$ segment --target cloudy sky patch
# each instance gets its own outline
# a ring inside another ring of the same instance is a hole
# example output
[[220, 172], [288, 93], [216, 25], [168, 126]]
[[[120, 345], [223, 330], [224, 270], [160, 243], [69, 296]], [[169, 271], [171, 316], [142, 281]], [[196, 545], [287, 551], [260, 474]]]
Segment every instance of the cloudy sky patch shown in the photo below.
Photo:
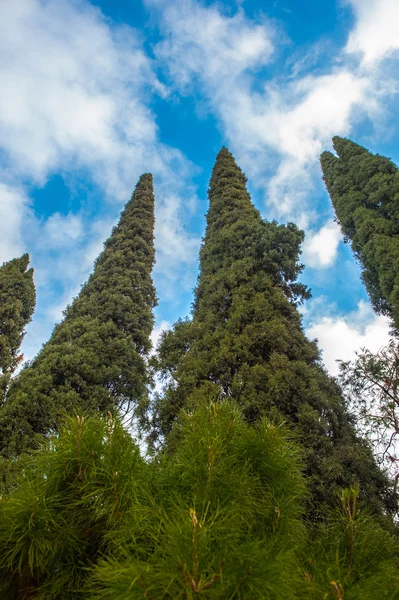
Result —
[[265, 218], [295, 222], [307, 232], [302, 257], [305, 267], [302, 279], [313, 289], [313, 298], [303, 310], [304, 325], [310, 337], [318, 337], [327, 367], [335, 374], [337, 358], [347, 359], [364, 344], [375, 350], [387, 340], [388, 324], [372, 312], [348, 246], [344, 245], [322, 182], [318, 158], [321, 150], [330, 149], [332, 135], [348, 136], [375, 151], [399, 160], [397, 103], [399, 43], [396, 28], [399, 12], [396, 0], [336, 0], [325, 6], [315, 0], [280, 0], [267, 7], [259, 0], [213, 2], [196, 0], [145, 0], [133, 4], [118, 0], [22, 0], [0, 3], [0, 85], [0, 261], [28, 251], [32, 257], [38, 294], [37, 311], [24, 342], [25, 357], [30, 359], [48, 337], [67, 303], [78, 293], [141, 173], [153, 172], [157, 204], [155, 281], [160, 299], [155, 334], [189, 312], [198, 269], [198, 250], [204, 233], [207, 185], [215, 155], [223, 143], [228, 146], [249, 178], [249, 186], [254, 202]]

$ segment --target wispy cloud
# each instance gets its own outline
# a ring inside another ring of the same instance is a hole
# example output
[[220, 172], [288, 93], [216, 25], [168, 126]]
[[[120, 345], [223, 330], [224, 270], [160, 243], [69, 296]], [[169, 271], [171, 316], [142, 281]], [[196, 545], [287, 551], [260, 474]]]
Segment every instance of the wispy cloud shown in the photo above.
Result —
[[[286, 37], [274, 24], [263, 18], [259, 20], [249, 19], [240, 7], [234, 15], [224, 14], [218, 5], [207, 6], [196, 0], [179, 0], [169, 4], [162, 0], [146, 0], [146, 4], [156, 12], [163, 37], [154, 50], [162, 68], [167, 73], [169, 86], [175, 86], [183, 95], [188, 90], [200, 92], [209, 108], [217, 118], [228, 142], [246, 171], [263, 188], [267, 210], [272, 217], [295, 220], [304, 228], [320, 227], [320, 213], [314, 205], [315, 181], [320, 179], [318, 160], [320, 152], [331, 144], [331, 136], [348, 134], [361, 119], [379, 120], [383, 111], [382, 100], [397, 90], [391, 81], [378, 81], [376, 73], [362, 69], [357, 61], [348, 56], [348, 49], [353, 48], [355, 35], [360, 49], [367, 36], [369, 19], [364, 23], [365, 5], [373, 5], [378, 19], [381, 12], [376, 1], [352, 2], [357, 11], [358, 20], [347, 47], [340, 52], [316, 74], [309, 75], [293, 65], [286, 72], [271, 74], [272, 70], [265, 70], [279, 51], [279, 42]], [[394, 24], [397, 3], [384, 0], [384, 4]], [[376, 27], [381, 34], [383, 28], [377, 19]], [[320, 42], [316, 42], [317, 51], [320, 52]]]

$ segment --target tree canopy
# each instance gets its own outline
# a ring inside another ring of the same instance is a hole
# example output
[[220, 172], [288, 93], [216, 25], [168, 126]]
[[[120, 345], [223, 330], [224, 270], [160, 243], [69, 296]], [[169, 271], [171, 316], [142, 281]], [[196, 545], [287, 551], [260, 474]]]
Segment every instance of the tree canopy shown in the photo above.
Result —
[[346, 138], [334, 137], [333, 142], [337, 156], [329, 152], [323, 152], [321, 159], [324, 180], [344, 236], [350, 243], [354, 254], [362, 267], [362, 278], [374, 309], [379, 313], [390, 316], [395, 327], [399, 328], [399, 171], [396, 165], [388, 158], [375, 154]]
[[[12, 600], [136, 599], [151, 600], [315, 600], [367, 600], [399, 598], [399, 546], [392, 512], [397, 508], [395, 492], [373, 458], [369, 442], [360, 437], [337, 382], [324, 371], [316, 343], [305, 338], [298, 306], [311, 294], [297, 279], [302, 269], [299, 257], [303, 233], [292, 222], [285, 226], [263, 220], [252, 204], [246, 186], [246, 178], [226, 147], [217, 156], [210, 183], [206, 233], [200, 254], [200, 270], [190, 319], [182, 320], [162, 336], [155, 356], [150, 359], [150, 340], [156, 296], [150, 273], [154, 262], [154, 198], [151, 174], [142, 175], [89, 279], [39, 354], [10, 385], [0, 413], [0, 596]], [[374, 359], [367, 355], [355, 365], [342, 365], [350, 384], [361, 394], [365, 387], [378, 395], [383, 381], [383, 410], [390, 411], [397, 370], [391, 368], [391, 352]], [[16, 361], [22, 329], [33, 308], [26, 256], [11, 262], [31, 304], [10, 304], [21, 317], [9, 336], [10, 355]], [[154, 445], [146, 457], [121, 418], [122, 408], [132, 411], [149, 429]], [[163, 380], [163, 389], [149, 397], [153, 369]], [[7, 299], [17, 295], [8, 276]]]

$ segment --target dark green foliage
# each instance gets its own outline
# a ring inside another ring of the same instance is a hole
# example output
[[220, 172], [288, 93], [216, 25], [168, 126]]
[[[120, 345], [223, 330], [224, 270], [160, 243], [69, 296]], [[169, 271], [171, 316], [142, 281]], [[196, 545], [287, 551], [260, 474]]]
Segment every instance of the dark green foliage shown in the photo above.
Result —
[[23, 358], [19, 351], [24, 335], [24, 329], [31, 319], [34, 311], [36, 299], [33, 278], [33, 269], [28, 270], [29, 260], [29, 254], [24, 254], [21, 258], [17, 258], [3, 264], [0, 268], [0, 403], [4, 401], [11, 377], [16, 368]]
[[98, 410], [102, 412], [119, 408], [139, 410], [146, 401], [149, 378], [146, 366], [146, 358], [150, 349], [150, 335], [153, 325], [153, 310], [156, 300], [151, 274], [154, 258], [153, 234], [154, 226], [154, 201], [152, 175], [146, 174], [140, 178], [133, 195], [95, 264], [95, 269], [78, 296], [66, 310], [63, 322], [55, 327], [52, 336], [29, 367], [24, 370], [10, 389], [9, 398], [0, 417], [0, 450], [3, 455], [12, 455], [36, 446], [42, 435], [57, 427], [61, 415], [65, 412]]
[[313, 509], [316, 515], [321, 503], [331, 502], [336, 488], [360, 482], [362, 495], [377, 509], [381, 501], [389, 506], [390, 500], [386, 480], [375, 464], [368, 446], [357, 438], [338, 387], [322, 368], [317, 346], [305, 338], [296, 304], [309, 296], [308, 291], [295, 280], [302, 267], [296, 262], [303, 233], [290, 223], [287, 227], [262, 221], [258, 212], [253, 206], [245, 186], [246, 179], [227, 149], [222, 149], [217, 158], [209, 188], [210, 207], [207, 217], [207, 229], [200, 259], [200, 273], [191, 321], [179, 321], [172, 330], [164, 334], [158, 349], [157, 366], [166, 383], [164, 391], [156, 400], [154, 421], [160, 436], [168, 436], [182, 407], [195, 407], [201, 398], [207, 397], [217, 401], [232, 397], [242, 406], [247, 420], [253, 422], [266, 415], [285, 420], [293, 425], [306, 450], [307, 470], [313, 494]]
[[338, 157], [329, 152], [325, 152], [320, 156], [325, 182], [333, 204], [339, 224], [346, 239], [350, 241], [352, 249], [362, 268], [362, 278], [373, 306], [377, 312], [391, 317], [395, 327], [399, 328], [399, 170], [388, 158], [378, 155], [374, 155], [364, 148], [345, 138], [333, 137], [333, 144]]

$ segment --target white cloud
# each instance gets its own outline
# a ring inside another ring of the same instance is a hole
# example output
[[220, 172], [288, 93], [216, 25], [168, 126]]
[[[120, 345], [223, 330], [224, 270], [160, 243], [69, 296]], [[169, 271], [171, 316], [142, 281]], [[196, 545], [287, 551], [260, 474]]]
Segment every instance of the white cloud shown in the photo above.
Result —
[[339, 226], [333, 221], [325, 224], [318, 232], [307, 234], [303, 247], [303, 261], [306, 265], [317, 269], [331, 267], [334, 263], [337, 255], [339, 243], [342, 237]]
[[121, 142], [141, 144], [155, 139], [156, 129], [154, 119], [141, 100], [145, 88], [157, 85], [149, 60], [145, 57], [133, 29], [109, 28], [99, 11], [86, 2], [58, 0], [20, 0], [16, 2], [0, 3], [0, 52], [4, 58], [0, 66], [2, 93], [0, 97], [0, 143], [14, 169], [43, 182], [50, 170], [72, 168], [71, 161], [93, 166], [102, 164], [114, 154], [121, 155]]
[[385, 317], [375, 315], [370, 306], [366, 302], [360, 301], [356, 311], [345, 315], [333, 316], [318, 316], [306, 329], [307, 336], [312, 339], [317, 338], [322, 352], [322, 358], [327, 368], [332, 375], [337, 375], [339, 371], [337, 360], [352, 360], [355, 356], [355, 352], [366, 346], [371, 352], [376, 352], [384, 345], [388, 343], [389, 337], [389, 323]]
[[68, 246], [68, 248], [82, 237], [84, 229], [81, 217], [70, 213], [66, 215], [63, 215], [59, 213], [54, 213], [44, 223], [42, 231], [43, 237], [43, 245], [49, 247], [56, 248]]
[[349, 36], [346, 48], [346, 52], [351, 53], [361, 52], [364, 66], [370, 66], [388, 56], [399, 49], [398, 23], [399, 21], [399, 4], [397, 0], [346, 0], [352, 7], [354, 11], [356, 19], [355, 25]]
[[156, 215], [156, 220], [155, 233], [157, 241], [157, 253], [156, 272], [160, 275], [164, 275], [166, 269], [166, 275], [171, 275], [166, 268], [176, 269], [180, 262], [187, 263], [193, 266], [196, 262], [201, 241], [199, 237], [185, 238], [181, 220], [181, 206], [180, 199], [175, 195], [165, 190], [165, 200], [158, 209]]
[[246, 69], [258, 69], [270, 61], [274, 48], [271, 38], [273, 29], [268, 25], [251, 22], [240, 9], [233, 17], [223, 16], [216, 5], [205, 7], [194, 0], [183, 0], [171, 3], [164, 0], [146, 0], [145, 4], [149, 7], [161, 10], [166, 36], [155, 48], [156, 54], [161, 61], [165, 61], [175, 85], [182, 91], [191, 90], [194, 79], [224, 83], [226, 79], [232, 81]]
[[22, 235], [22, 222], [29, 212], [29, 203], [24, 191], [20, 188], [5, 184], [0, 182], [0, 238], [1, 242], [0, 247], [0, 264], [22, 254], [26, 249]]
[[[128, 26], [109, 26], [99, 10], [83, 0], [22, 0], [11, 3], [0, 3], [0, 53], [7, 58], [0, 63], [0, 142], [9, 168], [14, 177], [27, 176], [35, 182], [44, 183], [51, 172], [60, 171], [67, 173], [86, 168], [109, 197], [119, 202], [127, 200], [138, 177], [143, 172], [152, 171], [157, 183], [168, 182], [180, 195], [191, 167], [179, 151], [159, 143], [155, 118], [148, 107], [148, 100], [154, 92], [164, 93], [163, 87], [154, 75], [151, 62], [142, 49], [140, 36]], [[179, 234], [182, 241], [190, 237], [179, 222]]]
[[155, 326], [151, 335], [151, 340], [153, 348], [154, 350], [156, 347], [158, 342], [161, 335], [164, 331], [166, 331], [171, 328], [172, 324], [169, 321], [163, 320], [158, 323]]

